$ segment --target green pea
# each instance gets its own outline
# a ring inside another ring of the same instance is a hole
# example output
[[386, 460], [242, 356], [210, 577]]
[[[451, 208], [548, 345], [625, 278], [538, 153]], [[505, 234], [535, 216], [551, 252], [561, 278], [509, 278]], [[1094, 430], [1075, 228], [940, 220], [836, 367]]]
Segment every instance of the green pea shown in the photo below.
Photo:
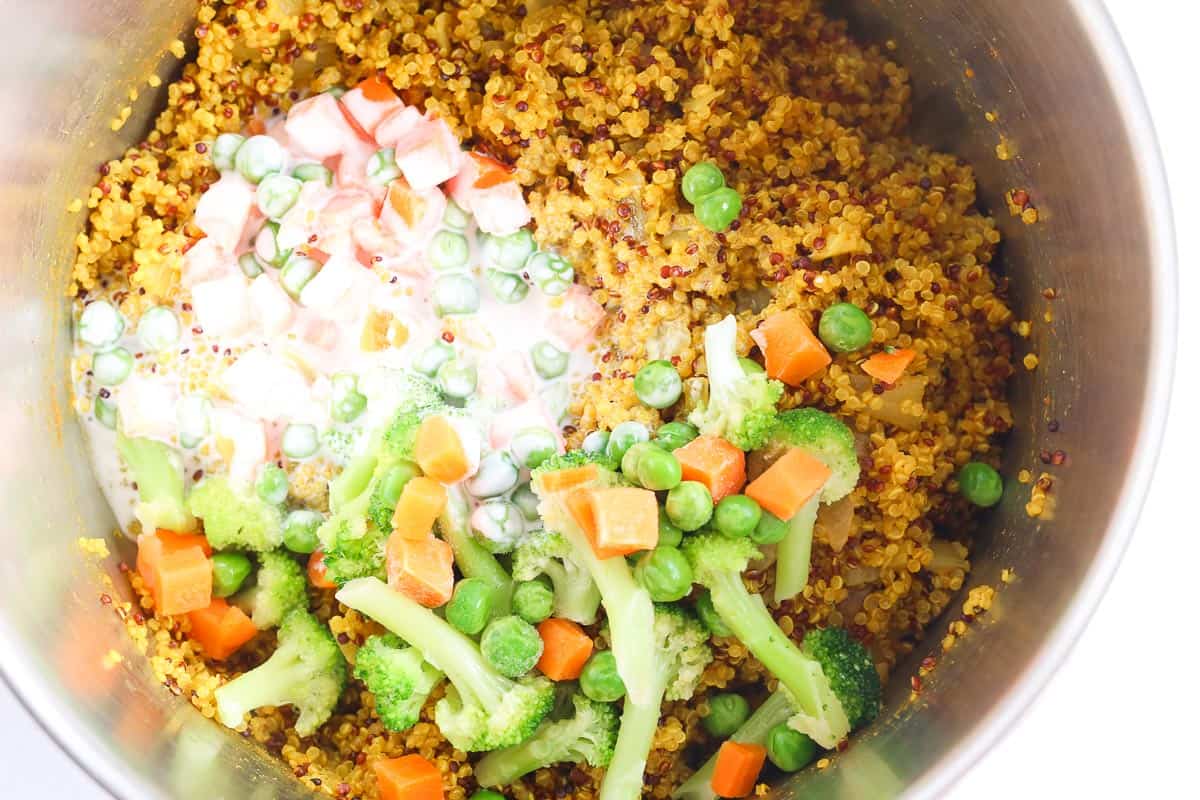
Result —
[[412, 479], [420, 474], [420, 470], [414, 462], [402, 461], [387, 469], [380, 480], [378, 492], [381, 500], [389, 507], [393, 508], [397, 505], [405, 487]]
[[275, 505], [282, 504], [288, 496], [289, 487], [287, 473], [276, 464], [268, 463], [263, 467], [256, 483], [256, 490], [259, 497], [266, 502]]
[[470, 636], [478, 635], [487, 626], [493, 610], [494, 596], [492, 587], [482, 579], [474, 578], [465, 578], [456, 584], [451, 599], [445, 609], [446, 620], [459, 631]]
[[386, 185], [400, 177], [401, 172], [395, 160], [395, 153], [394, 148], [383, 148], [372, 155], [368, 160], [366, 167], [366, 177], [372, 182], [379, 185]]
[[780, 723], [769, 731], [766, 741], [767, 754], [773, 765], [786, 772], [795, 772], [803, 768], [815, 758], [818, 748], [815, 742], [809, 737], [791, 728], [785, 723]]
[[610, 438], [610, 433], [606, 431], [593, 431], [586, 436], [582, 442], [581, 449], [586, 453], [593, 455], [597, 455], [606, 451]]
[[679, 461], [674, 455], [659, 448], [652, 444], [648, 444], [649, 449], [643, 453], [637, 464], [637, 480], [643, 487], [655, 491], [666, 491], [672, 489], [678, 485], [682, 479], [682, 468]]
[[542, 340], [534, 344], [531, 349], [531, 359], [535, 370], [542, 379], [550, 380], [561, 376], [566, 372], [569, 360], [569, 354], [547, 341]]
[[732, 693], [721, 693], [711, 696], [708, 701], [709, 713], [703, 720], [705, 728], [712, 736], [720, 738], [727, 738], [737, 731], [750, 715], [749, 705], [745, 698], [740, 695]]
[[486, 626], [480, 641], [480, 649], [486, 661], [501, 674], [511, 678], [518, 678], [529, 672], [536, 664], [543, 652], [543, 643], [537, 630], [526, 621], [515, 615], [510, 615], [493, 621]]
[[211, 157], [213, 165], [222, 173], [230, 171], [234, 169], [236, 153], [245, 141], [245, 137], [239, 134], [229, 133], [224, 133], [217, 136], [211, 148]]
[[673, 451], [688, 443], [699, 436], [699, 432], [697, 428], [689, 423], [676, 421], [667, 423], [659, 427], [655, 434], [654, 442], [663, 449], [669, 451]]
[[511, 496], [511, 501], [521, 512], [529, 523], [539, 519], [538, 505], [540, 501], [528, 482], [516, 487]]
[[501, 303], [514, 304], [521, 302], [529, 295], [529, 284], [519, 275], [492, 268], [485, 271], [485, 278], [492, 293]]
[[579, 679], [580, 690], [590, 699], [597, 702], [616, 702], [625, 696], [626, 688], [618, 672], [615, 657], [610, 649], [594, 653], [585, 664]]
[[864, 347], [872, 340], [873, 324], [867, 314], [854, 304], [843, 302], [831, 306], [823, 312], [818, 325], [818, 334], [823, 343], [833, 351], [843, 353], [856, 351]]
[[435, 376], [441, 366], [455, 356], [454, 348], [440, 340], [435, 340], [429, 347], [417, 355], [413, 365], [416, 370], [429, 377]]
[[524, 620], [532, 624], [540, 623], [551, 616], [554, 608], [554, 593], [551, 587], [545, 582], [541, 580], [533, 580], [518, 583], [514, 589], [512, 604], [514, 612]]
[[285, 429], [281, 438], [281, 451], [291, 459], [303, 459], [314, 455], [320, 447], [320, 442], [317, 429], [314, 425], [291, 423]]
[[216, 597], [222, 598], [227, 597], [237, 592], [252, 571], [252, 566], [249, 558], [242, 553], [231, 552], [214, 554], [211, 559], [212, 567], [212, 594]]
[[125, 381], [132, 372], [134, 361], [133, 357], [128, 350], [122, 347], [118, 347], [98, 353], [93, 357], [92, 366], [92, 373], [97, 383], [103, 386], [115, 386]]
[[661, 545], [639, 557], [634, 571], [636, 579], [647, 591], [654, 602], [675, 602], [690, 593], [693, 583], [693, 572], [687, 559], [678, 548]]
[[256, 203], [260, 211], [269, 219], [276, 220], [282, 217], [293, 207], [299, 199], [302, 183], [296, 178], [276, 173], [264, 177], [258, 186], [256, 193]]
[[732, 188], [724, 187], [716, 190], [702, 198], [695, 204], [694, 211], [695, 215], [702, 225], [712, 231], [717, 232], [724, 231], [739, 216], [742, 206], [742, 199], [739, 193]]
[[697, 203], [700, 199], [725, 186], [725, 179], [720, 169], [710, 162], [700, 162], [693, 165], [686, 170], [681, 181], [681, 189], [686, 200], [693, 204]]
[[647, 442], [637, 442], [630, 447], [622, 457], [620, 467], [625, 476], [632, 481], [638, 481], [638, 466], [643, 454], [655, 446]]
[[752, 498], [740, 494], [725, 497], [717, 504], [714, 515], [714, 524], [718, 531], [731, 538], [748, 537], [756, 528], [762, 517], [762, 510], [759, 504]]
[[668, 492], [665, 509], [672, 522], [685, 532], [691, 532], [699, 529], [711, 519], [713, 514], [713, 503], [711, 494], [705, 485], [696, 481], [683, 481]]
[[478, 469], [467, 485], [468, 490], [473, 496], [489, 498], [501, 495], [516, 486], [519, 478], [519, 470], [509, 454], [503, 451], [493, 451], [482, 458]]
[[292, 176], [303, 183], [312, 182], [322, 183], [327, 187], [331, 187], [333, 183], [333, 172], [329, 168], [317, 163], [304, 163], [296, 166], [292, 171]]
[[480, 790], [471, 795], [470, 800], [507, 800], [501, 793], [489, 790]]
[[959, 470], [958, 477], [961, 494], [970, 502], [981, 507], [990, 507], [996, 505], [1001, 499], [1004, 487], [1002, 478], [994, 468], [983, 462], [973, 461], [965, 465]]
[[441, 270], [456, 269], [466, 266], [469, 259], [470, 250], [466, 237], [460, 233], [446, 230], [442, 230], [435, 234], [429, 246], [429, 258], [434, 267]]
[[634, 391], [640, 401], [651, 408], [664, 409], [676, 403], [682, 394], [682, 380], [677, 370], [668, 360], [655, 360], [647, 363], [639, 369], [634, 379]]
[[665, 509], [660, 506], [658, 515], [659, 519], [657, 545], [662, 546], [676, 547], [682, 542], [683, 536], [683, 531], [671, 521], [667, 515]]
[[573, 268], [569, 262], [560, 256], [551, 253], [539, 252], [531, 256], [525, 266], [525, 270], [529, 275], [531, 279], [545, 294], [553, 296], [564, 294], [574, 279], [574, 273]]
[[432, 294], [432, 299], [435, 312], [439, 317], [455, 314], [472, 314], [480, 309], [480, 297], [478, 287], [470, 276], [463, 274], [441, 275], [435, 282]]
[[510, 273], [519, 273], [537, 248], [530, 230], [522, 229], [507, 236], [493, 238], [493, 245], [491, 249], [497, 268]]
[[249, 182], [257, 184], [268, 175], [282, 170], [286, 161], [286, 154], [282, 146], [272, 137], [264, 135], [255, 135], [245, 140], [237, 149], [234, 158], [234, 167]]
[[470, 221], [470, 215], [452, 200], [448, 199], [442, 222], [448, 228], [459, 231], [465, 230]]
[[612, 430], [606, 448], [606, 453], [609, 458], [620, 463], [628, 449], [638, 442], [647, 442], [650, 438], [650, 433], [648, 428], [640, 422], [628, 421], [619, 424]]
[[716, 611], [710, 593], [706, 589], [696, 597], [696, 612], [702, 623], [712, 636], [719, 637], [727, 637], [732, 636], [732, 631]]
[[289, 513], [284, 521], [283, 545], [290, 551], [301, 554], [310, 554], [319, 548], [320, 543], [316, 532], [325, 519], [320, 513], [306, 509], [297, 509]]
[[535, 469], [547, 459], [557, 453], [558, 447], [558, 439], [550, 429], [536, 427], [521, 430], [514, 434], [510, 443], [510, 450], [517, 463], [524, 468]]
[[458, 359], [451, 359], [440, 366], [436, 374], [438, 386], [447, 397], [461, 400], [471, 396], [476, 390], [478, 383], [478, 374], [476, 366], [472, 363]]
[[764, 545], [777, 543], [787, 536], [789, 529], [788, 523], [780, 519], [771, 513], [763, 510], [757, 524], [749, 534], [752, 541], [757, 544]]

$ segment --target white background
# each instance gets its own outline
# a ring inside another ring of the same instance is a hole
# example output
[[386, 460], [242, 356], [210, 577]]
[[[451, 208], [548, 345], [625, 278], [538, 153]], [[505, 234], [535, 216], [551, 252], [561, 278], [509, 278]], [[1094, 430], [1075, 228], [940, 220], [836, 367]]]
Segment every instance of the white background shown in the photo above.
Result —
[[[1200, 279], [1194, 273], [1200, 258], [1200, 103], [1195, 81], [1195, 34], [1200, 15], [1189, 3], [1175, 0], [1108, 0], [1108, 5], [1132, 55], [1155, 118], [1170, 177], [1180, 240], [1181, 357], [1169, 428], [1153, 488], [1134, 542], [1096, 617], [1067, 662], [1022, 721], [954, 788], [950, 798], [1153, 797], [1198, 796], [1191, 765], [1197, 757], [1200, 672], [1184, 652], [1196, 653], [1197, 617], [1192, 613], [1200, 556], [1200, 531], [1192, 504], [1197, 493], [1195, 393], [1200, 390], [1193, 347], [1200, 338], [1200, 314], [1186, 304], [1200, 302]], [[106, 798], [47, 738], [0, 683], [0, 773], [3, 777], [2, 797]]]

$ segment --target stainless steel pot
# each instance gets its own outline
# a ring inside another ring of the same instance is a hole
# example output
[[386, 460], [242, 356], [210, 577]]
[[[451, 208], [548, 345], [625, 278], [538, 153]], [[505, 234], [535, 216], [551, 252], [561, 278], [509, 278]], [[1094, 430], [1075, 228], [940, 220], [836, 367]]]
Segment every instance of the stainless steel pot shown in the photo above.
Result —
[[[861, 36], [890, 43], [914, 75], [918, 137], [961, 155], [978, 166], [983, 202], [998, 215], [1007, 238], [1003, 259], [1020, 317], [1035, 320], [1033, 342], [1042, 364], [1016, 381], [1014, 396], [1017, 423], [1006, 474], [1034, 465], [1040, 447], [1066, 450], [1069, 463], [1056, 470], [1054, 520], [1031, 520], [1023, 511], [1028, 489], [1012, 483], [978, 547], [972, 582], [998, 583], [1001, 569], [1012, 568], [1017, 580], [1001, 590], [993, 608], [946, 657], [938, 646], [947, 621], [936, 627], [890, 688], [888, 712], [825, 772], [803, 774], [780, 790], [780, 796], [863, 798], [936, 795], [991, 746], [1034, 697], [1082, 631], [1129, 539], [1152, 469], [1165, 416], [1174, 338], [1174, 262], [1167, 192], [1150, 122], [1132, 71], [1102, 6], [1093, 0], [865, 0], [827, 5], [851, 18]], [[81, 218], [63, 209], [93, 182], [95, 167], [138, 135], [164, 97], [145, 88], [147, 74], [171, 75], [178, 65], [165, 46], [187, 28], [194, 3], [141, 0], [6, 0], [0, 37], [0, 173], [5, 224], [0, 231], [0, 370], [4, 384], [0, 428], [0, 671], [44, 727], [102, 784], [119, 797], [300, 797], [307, 792], [241, 739], [209, 722], [155, 682], [100, 593], [124, 594], [115, 556], [96, 563], [81, 557], [76, 538], [107, 535], [113, 523], [91, 477], [70, 408], [66, 368], [71, 336], [64, 287]], [[1040, 223], [1028, 228], [1007, 215], [1002, 194], [1010, 188], [1026, 188], [1042, 213]], [[923, 655], [941, 660], [917, 701], [910, 701], [907, 677]], [[114, 133], [109, 124], [134, 87], [142, 93], [128, 126]], [[1017, 155], [1002, 162], [995, 151], [1002, 138]], [[1046, 433], [1051, 418], [1061, 421], [1058, 434]]]

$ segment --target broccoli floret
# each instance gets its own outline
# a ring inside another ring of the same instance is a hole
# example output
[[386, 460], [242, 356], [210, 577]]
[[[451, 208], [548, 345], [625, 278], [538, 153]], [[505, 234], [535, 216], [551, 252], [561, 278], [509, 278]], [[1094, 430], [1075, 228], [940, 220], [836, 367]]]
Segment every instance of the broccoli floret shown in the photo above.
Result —
[[159, 528], [179, 532], [187, 532], [196, 529], [196, 520], [189, 511], [184, 499], [183, 465], [178, 453], [165, 443], [142, 437], [128, 438], [118, 430], [116, 440], [118, 452], [136, 484], [139, 500], [134, 512], [144, 532], [150, 533]]
[[398, 412], [415, 410], [443, 404], [443, 396], [433, 381], [418, 372], [379, 367], [366, 371], [359, 380], [357, 389], [367, 397], [367, 426], [373, 428], [390, 419]]
[[707, 402], [692, 412], [687, 419], [704, 434], [721, 437], [744, 450], [757, 449], [767, 440], [776, 417], [776, 406], [782, 395], [783, 385], [760, 372], [747, 372], [739, 361], [736, 349], [737, 325], [733, 316], [727, 316], [720, 322], [707, 327], [704, 338], [704, 347], [709, 389]]
[[441, 672], [425, 661], [420, 652], [414, 648], [408, 647], [395, 635], [369, 637], [357, 651], [354, 674], [375, 697], [376, 710], [382, 723], [387, 730], [398, 732], [408, 730], [419, 720], [420, 712], [430, 693], [442, 678]]
[[347, 667], [342, 653], [329, 629], [306, 611], [296, 610], [287, 615], [279, 627], [277, 649], [264, 663], [221, 687], [214, 692], [220, 722], [231, 728], [240, 727], [247, 712], [260, 707], [292, 705], [300, 712], [294, 728], [299, 736], [309, 736], [330, 717], [347, 682]]
[[386, 546], [388, 534], [373, 526], [367, 526], [361, 536], [352, 536], [349, 526], [345, 526], [333, 538], [332, 542], [326, 546], [324, 560], [327, 578], [339, 587], [352, 579], [370, 576], [386, 578]]
[[[765, 745], [770, 731], [777, 726], [788, 722], [794, 713], [787, 691], [780, 690], [769, 696], [742, 725], [736, 732], [729, 737], [731, 741], [749, 744]], [[711, 783], [717, 760], [715, 754], [671, 795], [676, 800], [716, 800], [717, 796], [713, 790]]]
[[223, 475], [207, 477], [194, 487], [188, 497], [188, 506], [193, 514], [203, 520], [205, 536], [215, 549], [233, 548], [257, 551], [268, 551], [280, 547], [283, 537], [283, 515], [280, 508], [262, 499], [250, 485], [238, 486]]
[[593, 701], [577, 692], [571, 698], [575, 713], [571, 718], [545, 723], [525, 742], [489, 753], [475, 766], [474, 773], [479, 785], [486, 787], [501, 787], [509, 785], [530, 772], [553, 764], [585, 762], [596, 768], [608, 766], [612, 758], [617, 737], [618, 725], [617, 714], [611, 705]]
[[857, 728], [874, 720], [878, 714], [882, 695], [881, 681], [870, 654], [861, 643], [853, 639], [844, 628], [826, 628], [809, 630], [804, 637], [802, 648], [804, 653], [818, 661], [835, 694], [841, 702], [852, 728]]
[[541, 529], [528, 534], [517, 546], [514, 552], [512, 564], [514, 580], [531, 581], [544, 574], [553, 582], [555, 600], [554, 616], [568, 619], [584, 625], [589, 625], [595, 622], [601, 599], [598, 588], [588, 571], [574, 557], [573, 548], [561, 534]]
[[[651, 703], [656, 700], [652, 677], [654, 611], [649, 593], [636, 580], [625, 558], [598, 559], [587, 536], [578, 525], [566, 505], [563, 492], [547, 492], [539, 477], [548, 473], [546, 468], [538, 468], [533, 484], [539, 496], [539, 511], [546, 529], [559, 532], [571, 547], [571, 558], [591, 576], [599, 591], [611, 631], [611, 643], [619, 674], [625, 683], [628, 697], [639, 703]], [[602, 485], [613, 479], [613, 473], [603, 469], [597, 483]]]
[[650, 680], [654, 697], [647, 703], [635, 702], [631, 696], [625, 703], [614, 755], [601, 787], [600, 800], [636, 800], [641, 797], [647, 759], [658, 724], [663, 700], [687, 700], [693, 695], [704, 670], [712, 660], [712, 652], [708, 645], [708, 633], [695, 617], [675, 605], [655, 604], [653, 635], [656, 645], [650, 666]]
[[802, 591], [808, 579], [813, 531], [819, 504], [836, 502], [850, 493], [858, 482], [860, 472], [853, 434], [847, 426], [832, 415], [812, 408], [790, 410], [780, 414], [765, 449], [770, 454], [797, 447], [827, 466], [832, 473], [818, 493], [790, 520], [788, 533], [778, 546], [775, 579], [775, 601], [779, 602], [794, 597]]
[[619, 463], [607, 456], [604, 452], [590, 453], [580, 449], [556, 454], [548, 458], [532, 471], [531, 475], [536, 484], [538, 476], [550, 472], [582, 466], [593, 462], [602, 469], [614, 472], [619, 468]]
[[341, 603], [372, 618], [417, 649], [428, 662], [444, 672], [450, 683], [445, 696], [435, 707], [435, 719], [442, 734], [458, 749], [469, 751], [491, 750], [518, 744], [531, 736], [553, 707], [555, 696], [554, 684], [542, 677], [530, 677], [514, 680], [501, 675], [484, 659], [477, 644], [434, 613], [375, 578], [361, 578], [348, 583], [335, 595]]
[[761, 597], [748, 591], [742, 580], [742, 573], [750, 562], [761, 555], [750, 539], [731, 538], [715, 533], [702, 533], [685, 538], [681, 548], [692, 566], [695, 579], [709, 589], [714, 607], [720, 617], [733, 633], [778, 680], [791, 696], [797, 713], [790, 723], [795, 729], [807, 734], [823, 747], [832, 748], [851, 731], [851, 721], [828, 676], [824, 674], [820, 660], [801, 651], [776, 624]]
[[290, 555], [280, 551], [263, 552], [259, 556], [260, 565], [257, 572], [255, 585], [245, 591], [245, 596], [252, 610], [252, 620], [257, 628], [264, 629], [279, 625], [290, 612], [297, 609], [306, 609], [308, 602], [306, 587], [307, 583], [304, 571]]

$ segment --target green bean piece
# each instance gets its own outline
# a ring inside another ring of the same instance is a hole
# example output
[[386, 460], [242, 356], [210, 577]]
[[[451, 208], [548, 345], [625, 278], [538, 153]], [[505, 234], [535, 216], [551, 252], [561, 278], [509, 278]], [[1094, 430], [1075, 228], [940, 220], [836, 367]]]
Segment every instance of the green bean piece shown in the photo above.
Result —
[[569, 360], [569, 354], [547, 341], [543, 340], [534, 344], [531, 349], [531, 358], [534, 368], [538, 375], [544, 379], [548, 380], [560, 377], [566, 372]]
[[238, 257], [238, 264], [243, 273], [247, 278], [252, 280], [263, 273], [265, 271], [261, 261], [255, 253], [249, 251]]
[[493, 589], [487, 582], [478, 578], [465, 578], [456, 584], [451, 599], [445, 609], [446, 620], [462, 633], [471, 636], [477, 635], [484, 630], [490, 619], [494, 603]]
[[708, 701], [709, 714], [703, 718], [703, 723], [706, 729], [712, 736], [720, 738], [727, 738], [736, 732], [749, 716], [750, 712], [749, 705], [745, 698], [740, 695], [732, 693], [722, 693], [711, 696]]
[[92, 373], [97, 383], [103, 386], [113, 386], [118, 385], [126, 380], [132, 372], [134, 361], [133, 356], [123, 347], [116, 348], [95, 354], [92, 363]]
[[584, 695], [593, 701], [609, 703], [618, 701], [625, 696], [626, 688], [617, 670], [615, 657], [610, 649], [594, 652], [585, 665], [579, 679], [579, 686]]
[[286, 263], [293, 253], [292, 249], [281, 249], [278, 243], [279, 223], [270, 219], [263, 226], [255, 237], [254, 252], [262, 263], [270, 266], [281, 267]]
[[395, 160], [395, 153], [394, 148], [382, 148], [372, 155], [368, 160], [366, 167], [366, 178], [377, 185], [386, 185], [401, 176], [401, 172]]
[[250, 574], [252, 570], [252, 565], [249, 558], [245, 554], [234, 552], [224, 552], [214, 554], [211, 559], [212, 577], [212, 595], [219, 598], [228, 597], [237, 592]]
[[294, 298], [298, 298], [305, 287], [321, 269], [320, 263], [308, 256], [293, 253], [287, 260], [280, 273], [280, 283], [288, 294]]

